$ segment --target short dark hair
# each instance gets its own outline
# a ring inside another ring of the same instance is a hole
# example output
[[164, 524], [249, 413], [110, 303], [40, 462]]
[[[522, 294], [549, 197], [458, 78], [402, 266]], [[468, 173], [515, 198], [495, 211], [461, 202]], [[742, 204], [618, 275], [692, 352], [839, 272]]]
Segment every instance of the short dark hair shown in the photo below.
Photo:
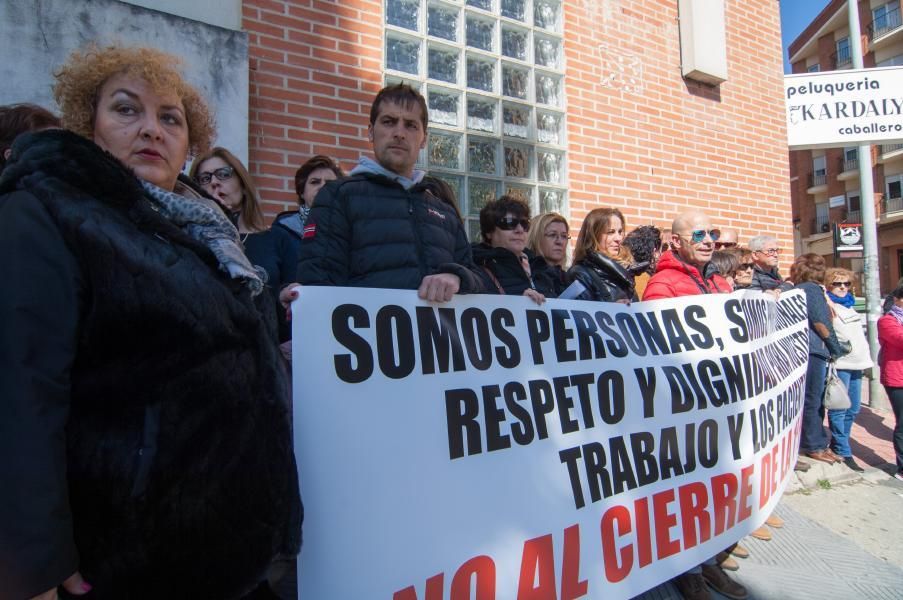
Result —
[[488, 235], [496, 229], [498, 221], [510, 213], [516, 217], [531, 219], [530, 208], [527, 202], [521, 198], [516, 196], [506, 194], [493, 201], [488, 202], [480, 211], [479, 218], [481, 234], [484, 241], [488, 242]]
[[59, 118], [43, 107], [28, 103], [0, 106], [0, 169], [7, 163], [4, 155], [11, 146], [16, 137], [26, 132], [52, 128], [57, 128], [61, 126]]
[[900, 285], [894, 289], [891, 293], [891, 297], [892, 296], [897, 299], [903, 299], [903, 285]]
[[823, 257], [814, 253], [805, 253], [796, 258], [790, 269], [790, 279], [796, 284], [807, 282], [813, 282], [823, 284], [826, 268], [826, 263]]
[[371, 106], [369, 122], [371, 126], [374, 124], [379, 113], [380, 107], [384, 101], [396, 104], [406, 109], [410, 109], [416, 105], [421, 109], [421, 122], [425, 132], [428, 126], [428, 110], [426, 102], [424, 98], [418, 91], [408, 84], [403, 83], [399, 83], [383, 87], [375, 97]]
[[640, 263], [649, 262], [648, 271], [654, 262], [654, 253], [661, 250], [661, 230], [653, 225], [647, 225], [638, 227], [626, 235], [622, 242], [629, 250], [635, 262]]
[[302, 197], [307, 180], [311, 173], [319, 169], [324, 168], [331, 170], [338, 179], [345, 176], [343, 171], [333, 159], [324, 155], [315, 155], [309, 159], [299, 167], [294, 176], [296, 193], [300, 204], [305, 204]]

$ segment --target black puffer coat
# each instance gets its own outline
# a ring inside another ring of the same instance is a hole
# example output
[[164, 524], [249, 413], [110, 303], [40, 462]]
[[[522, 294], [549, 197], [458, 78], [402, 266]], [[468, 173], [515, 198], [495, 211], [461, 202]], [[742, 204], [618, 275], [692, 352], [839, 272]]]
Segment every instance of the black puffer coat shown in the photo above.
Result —
[[618, 262], [599, 252], [594, 252], [589, 254], [578, 263], [574, 264], [568, 272], [570, 281], [578, 281], [587, 289], [575, 299], [610, 302], [626, 301], [636, 301], [637, 297], [635, 291], [634, 276]]
[[481, 271], [485, 293], [499, 293], [499, 284], [506, 295], [521, 295], [528, 289], [534, 289], [548, 297], [555, 297], [556, 293], [551, 284], [552, 278], [543, 273], [550, 269], [544, 258], [535, 256], [529, 249], [524, 251], [528, 258], [531, 269], [531, 276], [524, 270], [518, 257], [508, 249], [499, 247], [493, 247], [485, 243], [474, 243], [472, 247], [474, 261]]
[[252, 298], [246, 286], [223, 273], [212, 253], [153, 210], [136, 178], [117, 161], [80, 136], [60, 130], [19, 137], [0, 183], [0, 337], [0, 567], [1, 596], [22, 598], [49, 590], [78, 569], [94, 587], [94, 599], [193, 598], [236, 598], [258, 583], [276, 553], [297, 551], [300, 541], [300, 502], [291, 440], [287, 379], [277, 347], [269, 293]]
[[417, 289], [424, 277], [438, 273], [453, 273], [461, 279], [460, 293], [482, 292], [482, 285], [476, 274], [463, 224], [452, 207], [444, 202], [422, 192], [405, 190], [401, 185], [380, 175], [362, 174], [329, 182], [318, 193], [306, 224], [301, 246], [297, 280], [302, 284], [399, 289]]

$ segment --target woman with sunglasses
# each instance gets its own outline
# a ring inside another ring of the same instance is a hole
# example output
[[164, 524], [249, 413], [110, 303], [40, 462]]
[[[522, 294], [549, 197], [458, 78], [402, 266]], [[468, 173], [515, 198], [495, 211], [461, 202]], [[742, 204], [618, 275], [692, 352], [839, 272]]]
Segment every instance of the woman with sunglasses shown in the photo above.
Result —
[[735, 290], [741, 290], [749, 288], [752, 284], [755, 264], [752, 258], [752, 252], [746, 248], [736, 247], [727, 248], [725, 251], [736, 257], [738, 264], [733, 277], [733, 285]]
[[[226, 148], [215, 147], [194, 160], [189, 175], [209, 194], [228, 210], [239, 233], [240, 240], [249, 261], [266, 272], [267, 288], [277, 302], [280, 288], [294, 280], [298, 257], [297, 244], [287, 229], [280, 227], [267, 229], [259, 203], [256, 188], [248, 172], [240, 160]], [[277, 309], [280, 341], [287, 341], [290, 337], [289, 327], [283, 311]]]
[[539, 272], [546, 272], [549, 268], [545, 259], [534, 255], [527, 247], [527, 236], [530, 229], [530, 210], [528, 204], [520, 198], [508, 194], [488, 203], [480, 212], [480, 228], [483, 241], [472, 245], [474, 263], [482, 270], [484, 289], [489, 293], [526, 296], [541, 305], [547, 296], [555, 297], [555, 291], [547, 283], [548, 277], [538, 277]]
[[823, 400], [827, 371], [827, 363], [850, 352], [849, 342], [839, 342], [832, 323], [832, 317], [824, 289], [825, 261], [820, 255], [809, 253], [797, 257], [790, 269], [790, 278], [796, 288], [804, 291], [808, 310], [809, 336], [809, 355], [802, 420], [800, 454], [814, 460], [828, 463], [843, 462], [842, 458], [829, 449], [827, 436], [823, 425], [825, 414]]
[[847, 388], [851, 403], [848, 409], [828, 410], [828, 420], [831, 433], [831, 450], [843, 459], [844, 464], [853, 471], [860, 472], [865, 471], [853, 458], [850, 445], [850, 437], [852, 425], [860, 409], [863, 370], [873, 366], [867, 341], [863, 329], [862, 316], [852, 308], [856, 299], [852, 292], [853, 272], [842, 268], [832, 268], [827, 270], [825, 278], [827, 293], [834, 316], [832, 322], [838, 339], [850, 341], [852, 352], [835, 360], [838, 375]]
[[528, 248], [538, 257], [545, 261], [547, 269], [540, 269], [536, 275], [542, 274], [548, 281], [548, 285], [557, 297], [567, 286], [567, 255], [568, 243], [571, 238], [568, 221], [558, 213], [550, 212], [533, 217], [528, 238]]
[[628, 303], [638, 299], [635, 291], [634, 274], [630, 269], [635, 267], [630, 249], [623, 242], [626, 223], [620, 210], [613, 208], [600, 208], [590, 211], [583, 223], [576, 242], [574, 264], [569, 271], [570, 281], [579, 281], [585, 289], [576, 299], [585, 300]]

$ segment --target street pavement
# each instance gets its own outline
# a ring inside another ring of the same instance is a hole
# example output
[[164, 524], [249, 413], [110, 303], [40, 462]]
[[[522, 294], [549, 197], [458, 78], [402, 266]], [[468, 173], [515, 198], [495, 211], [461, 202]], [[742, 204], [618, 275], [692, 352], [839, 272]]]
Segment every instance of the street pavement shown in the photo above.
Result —
[[[772, 529], [773, 539], [767, 542], [747, 537], [740, 543], [750, 550], [750, 558], [737, 560], [741, 569], [729, 575], [747, 587], [750, 600], [898, 600], [903, 599], [903, 483], [891, 477], [896, 470], [891, 439], [894, 423], [893, 414], [863, 407], [852, 432], [854, 457], [867, 471], [860, 475], [841, 464], [832, 465], [803, 459], [812, 465], [808, 473], [795, 473], [775, 513], [786, 522], [782, 529]], [[682, 596], [669, 582], [640, 595], [636, 600], [682, 600]], [[725, 597], [711, 591], [712, 600], [720, 600]]]

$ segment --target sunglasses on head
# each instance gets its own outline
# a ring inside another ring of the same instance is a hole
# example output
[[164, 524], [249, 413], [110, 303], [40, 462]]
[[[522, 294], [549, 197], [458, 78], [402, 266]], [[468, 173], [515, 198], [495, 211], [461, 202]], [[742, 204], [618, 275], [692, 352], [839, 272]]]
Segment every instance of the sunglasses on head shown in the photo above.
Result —
[[211, 172], [201, 172], [196, 175], [195, 180], [201, 185], [206, 185], [210, 183], [214, 177], [221, 182], [228, 180], [234, 175], [234, 168], [227, 166], [216, 169]]
[[523, 229], [525, 231], [529, 231], [530, 225], [530, 220], [525, 218], [519, 218], [507, 216], [497, 220], [496, 224], [498, 228], [506, 231], [515, 229], [519, 224]]
[[712, 242], [716, 242], [719, 239], [721, 231], [717, 229], [708, 230], [699, 229], [701, 230], [694, 230], [690, 232], [690, 238], [692, 243], [700, 243], [704, 241], [707, 234], [711, 238]]

